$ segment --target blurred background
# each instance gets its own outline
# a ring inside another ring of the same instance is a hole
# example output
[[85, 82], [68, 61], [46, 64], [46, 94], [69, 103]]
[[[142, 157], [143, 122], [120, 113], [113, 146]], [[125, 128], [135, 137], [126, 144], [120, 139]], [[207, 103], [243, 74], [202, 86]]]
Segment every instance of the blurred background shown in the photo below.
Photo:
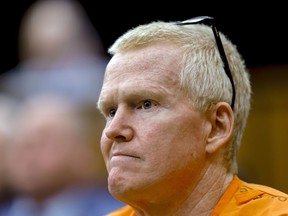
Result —
[[[287, 12], [286, 7], [282, 1], [276, 1], [258, 4], [253, 8], [250, 1], [234, 1], [228, 5], [226, 1], [194, 1], [190, 2], [184, 1], [167, 2], [143, 1], [137, 2], [130, 4], [124, 1], [117, 1], [112, 3], [109, 1], [102, 1], [98, 4], [93, 1], [85, 0], [80, 0], [81, 5], [82, 4], [93, 24], [97, 28], [105, 46], [108, 47], [121, 34], [125, 32], [128, 28], [153, 20], [182, 20], [199, 15], [208, 15], [217, 17], [219, 28], [234, 41], [250, 66], [268, 64], [278, 64], [287, 63], [288, 59], [285, 53], [288, 47], [288, 32], [286, 31], [287, 23]], [[26, 10], [36, 0], [19, 0], [17, 1], [3, 1], [1, 4], [1, 17], [0, 21], [1, 31], [1, 60], [0, 69], [1, 73], [14, 66], [17, 62], [17, 35], [22, 17]]]
[[[146, 1], [129, 4], [122, 2], [112, 3], [108, 1], [97, 4], [96, 2], [80, 0], [79, 2], [91, 25], [96, 31], [96, 36], [104, 51], [101, 55], [105, 62], [109, 57], [105, 52], [115, 39], [131, 27], [154, 20], [174, 21], [187, 19], [199, 15], [207, 15], [216, 17], [220, 30], [237, 45], [239, 52], [243, 55], [251, 75], [253, 95], [251, 112], [239, 155], [239, 162], [240, 176], [249, 181], [268, 185], [288, 193], [288, 177], [287, 166], [288, 142], [286, 138], [288, 131], [288, 59], [287, 53], [288, 47], [287, 18], [284, 5], [275, 1], [262, 4], [252, 8], [251, 3], [237, 1], [228, 5], [223, 3], [194, 2], [180, 1], [163, 4], [159, 3]], [[33, 0], [22, 0], [17, 2], [7, 1], [1, 3], [1, 19], [0, 24], [1, 30], [0, 39], [1, 45], [0, 86], [2, 77], [19, 66], [27, 56], [21, 54], [20, 48], [23, 48], [18, 36], [22, 34], [21, 27], [26, 11], [37, 1]], [[24, 98], [30, 95], [30, 89], [25, 86], [18, 86], [24, 89], [23, 91], [16, 90], [18, 98]], [[72, 29], [82, 32], [75, 23], [70, 23]], [[75, 90], [73, 98], [79, 100], [81, 94]], [[43, 91], [43, 86], [37, 77], [39, 84], [35, 89]], [[92, 101], [97, 98], [97, 92], [88, 99]], [[74, 92], [67, 85], [64, 92]], [[15, 96], [15, 87], [9, 90]], [[46, 86], [45, 90], [54, 89], [50, 86]], [[97, 82], [97, 87], [101, 86], [101, 82]], [[49, 75], [47, 80], [54, 80]], [[64, 72], [63, 80], [66, 80]], [[45, 29], [44, 23], [41, 28]]]

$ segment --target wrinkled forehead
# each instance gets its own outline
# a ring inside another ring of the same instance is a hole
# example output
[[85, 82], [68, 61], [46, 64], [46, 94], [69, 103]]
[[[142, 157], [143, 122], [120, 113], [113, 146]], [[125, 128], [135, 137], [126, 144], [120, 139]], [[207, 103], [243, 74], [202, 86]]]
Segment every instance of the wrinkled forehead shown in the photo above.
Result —
[[155, 43], [144, 47], [140, 47], [128, 50], [115, 54], [110, 61], [107, 66], [105, 74], [105, 78], [104, 82], [108, 80], [112, 77], [117, 77], [123, 75], [125, 76], [129, 74], [129, 76], [138, 75], [143, 75], [144, 72], [148, 75], [156, 76], [160, 73], [168, 74], [170, 76], [175, 75], [179, 75], [181, 68], [181, 61], [182, 53], [180, 49], [176, 45], [165, 43]]
[[106, 69], [104, 81], [100, 96], [101, 100], [111, 96], [111, 92], [116, 92], [114, 94], [121, 92], [136, 90], [148, 88], [156, 89], [157, 88], [168, 88], [178, 86], [177, 81], [179, 84], [179, 75], [181, 68], [180, 62], [181, 58], [181, 53], [174, 45], [160, 44], [156, 44], [156, 45], [140, 48], [118, 53], [113, 56]]

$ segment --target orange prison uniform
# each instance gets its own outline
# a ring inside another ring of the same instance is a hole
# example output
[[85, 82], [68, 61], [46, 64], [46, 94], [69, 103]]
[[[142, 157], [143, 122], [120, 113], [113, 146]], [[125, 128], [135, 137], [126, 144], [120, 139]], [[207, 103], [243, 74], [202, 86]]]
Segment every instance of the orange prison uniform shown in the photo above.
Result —
[[[277, 216], [288, 216], [288, 195], [273, 188], [262, 185], [248, 183], [240, 180], [236, 175], [233, 180], [229, 186], [212, 212], [211, 216]], [[105, 216], [136, 216], [136, 214], [132, 207], [128, 206], [125, 206]]]

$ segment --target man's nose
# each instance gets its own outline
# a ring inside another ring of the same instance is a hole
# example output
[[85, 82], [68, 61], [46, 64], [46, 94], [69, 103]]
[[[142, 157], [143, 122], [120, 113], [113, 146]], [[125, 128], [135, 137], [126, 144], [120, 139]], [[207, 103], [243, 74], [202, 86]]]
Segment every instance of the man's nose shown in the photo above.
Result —
[[126, 142], [130, 141], [133, 137], [133, 130], [131, 126], [132, 122], [131, 119], [131, 115], [124, 109], [118, 108], [115, 115], [111, 121], [108, 124], [105, 129], [105, 133], [108, 138], [114, 141], [121, 142]]

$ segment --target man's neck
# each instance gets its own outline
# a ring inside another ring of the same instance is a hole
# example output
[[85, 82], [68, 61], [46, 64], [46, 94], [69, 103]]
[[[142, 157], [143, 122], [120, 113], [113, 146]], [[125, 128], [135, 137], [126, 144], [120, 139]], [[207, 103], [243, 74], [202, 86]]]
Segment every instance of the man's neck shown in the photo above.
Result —
[[199, 183], [193, 191], [189, 196], [182, 200], [181, 200], [184, 196], [178, 199], [174, 197], [170, 198], [167, 197], [168, 202], [155, 204], [152, 208], [146, 209], [140, 209], [136, 210], [138, 216], [156, 216], [160, 215], [171, 216], [195, 215], [200, 216], [209, 216], [225, 192], [225, 191], [233, 179], [233, 174], [222, 174], [220, 175], [217, 171], [212, 173], [208, 171], [203, 177]]
[[[227, 188], [233, 179], [233, 175], [231, 174], [227, 174], [227, 175], [222, 177], [220, 176], [217, 178], [212, 178], [210, 175], [210, 179], [207, 181], [202, 181], [197, 187], [195, 191], [195, 195], [196, 194], [201, 195], [203, 196], [199, 199], [198, 200], [197, 198], [198, 202], [194, 203], [190, 209], [188, 205], [187, 211], [189, 209], [190, 212], [185, 213], [185, 215], [189, 215], [206, 216], [210, 215], [225, 192]], [[194, 192], [193, 192], [192, 196], [193, 196]], [[197, 189], [200, 188], [200, 190]]]

